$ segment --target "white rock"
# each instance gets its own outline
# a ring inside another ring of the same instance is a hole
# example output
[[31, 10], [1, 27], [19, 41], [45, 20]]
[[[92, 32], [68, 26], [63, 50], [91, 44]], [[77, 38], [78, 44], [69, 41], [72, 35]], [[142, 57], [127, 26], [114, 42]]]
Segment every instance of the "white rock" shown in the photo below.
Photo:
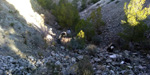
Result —
[[98, 62], [102, 60], [98, 58], [94, 58], [94, 61]]
[[71, 60], [72, 62], [76, 62], [76, 58], [73, 57]]
[[25, 68], [22, 66], [21, 65], [20, 70], [23, 70]]
[[[49, 29], [49, 34], [53, 35], [57, 35], [54, 33], [53, 34], [52, 28]], [[50, 38], [51, 39], [53, 39], [52, 35]]]
[[68, 58], [63, 58], [64, 61], [68, 60], [66, 59]]
[[69, 34], [71, 34], [71, 30], [67, 30], [67, 32], [66, 30], [67, 34], [71, 35]]
[[94, 61], [95, 60], [91, 59], [90, 63], [94, 63]]
[[46, 35], [45, 40], [50, 41], [54, 40], [52, 39], [54, 38], [50, 35]]
[[77, 57], [80, 61], [81, 60], [83, 59], [83, 56], [81, 55]]
[[114, 75], [116, 73], [112, 70], [109, 71]]
[[123, 62], [122, 60], [120, 64], [124, 64], [124, 60]]
[[127, 70], [122, 70], [121, 72], [123, 75], [126, 71]]
[[63, 46], [61, 46], [61, 49], [64, 50], [66, 48]]
[[39, 59], [36, 63], [36, 67], [37, 66], [43, 65], [43, 64]]
[[126, 66], [131, 69], [134, 67], [130, 66]]
[[58, 57], [60, 56], [56, 53], [56, 55], [54, 56]]
[[31, 73], [27, 73], [27, 75], [31, 75]]
[[129, 56], [130, 51], [126, 50], [124, 52], [126, 56]]
[[112, 62], [112, 59], [107, 59], [106, 62], [108, 63]]
[[140, 68], [138, 69], [144, 69], [146, 67], [140, 66], [142, 65], [137, 66]]
[[102, 72], [103, 71], [100, 70], [96, 71], [96, 74], [101, 74]]
[[34, 57], [32, 56], [28, 56], [28, 58], [32, 61], [34, 61]]
[[147, 53], [147, 58], [150, 59], [150, 55], [148, 54]]
[[117, 58], [117, 55], [115, 54], [108, 56], [113, 59]]
[[64, 57], [64, 55], [62, 54], [59, 55], [62, 57]]
[[62, 64], [61, 65], [60, 61], [58, 61], [54, 64], [57, 65], [61, 66]]
[[55, 54], [53, 50], [51, 53], [52, 56], [55, 56]]
[[93, 69], [94, 70], [96, 70], [95, 66]]

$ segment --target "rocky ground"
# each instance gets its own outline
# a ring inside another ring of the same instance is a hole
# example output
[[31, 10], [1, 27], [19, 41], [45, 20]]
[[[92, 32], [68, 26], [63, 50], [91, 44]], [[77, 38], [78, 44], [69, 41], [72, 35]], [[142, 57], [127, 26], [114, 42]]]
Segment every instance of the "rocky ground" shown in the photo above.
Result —
[[[51, 75], [55, 74], [64, 75], [78, 75], [78, 70], [83, 70], [79, 68], [76, 70], [77, 69], [76, 67], [79, 62], [80, 61], [84, 60], [87, 55], [88, 55], [85, 50], [70, 51], [66, 49], [64, 48], [66, 47], [61, 46], [58, 50], [48, 51], [49, 55], [48, 57], [42, 57], [42, 55], [41, 54], [41, 59], [37, 59], [32, 56], [28, 56], [27, 59], [14, 59], [13, 57], [9, 56], [4, 56], [0, 55], [0, 75]], [[103, 49], [97, 48], [97, 50], [94, 55], [95, 56], [90, 55], [89, 58], [88, 62], [81, 63], [83, 64], [83, 66], [87, 64], [89, 61], [92, 66], [93, 71], [94, 69], [94, 75], [149, 75], [150, 73], [150, 54], [144, 53], [139, 52], [141, 51], [132, 51], [124, 50], [122, 51], [118, 50], [114, 50], [114, 52], [108, 52], [108, 51]]]
[[[78, 50], [80, 49], [74, 50], [70, 49], [70, 50], [61, 45], [55, 42], [57, 37], [58, 35], [59, 37], [60, 31], [56, 29], [60, 27], [52, 20], [54, 20], [52, 15], [46, 11], [40, 8], [38, 4], [35, 1], [37, 0], [26, 0], [26, 1], [24, 2], [18, 0], [20, 7], [17, 7], [13, 0], [0, 0], [0, 55], [0, 75], [55, 75], [53, 74], [60, 75], [79, 75], [79, 73], [85, 71], [89, 72], [93, 72], [94, 75], [150, 75], [150, 54], [149, 52], [125, 50], [115, 49], [114, 48], [113, 52], [109, 52], [104, 48], [100, 45], [94, 48], [94, 51], [89, 51], [88, 49]], [[123, 11], [123, 3], [130, 0], [101, 0], [95, 4], [90, 7], [89, 7], [79, 14], [81, 15], [81, 18], [83, 18], [89, 14], [89, 11], [91, 11], [98, 7], [98, 6], [102, 6], [102, 9], [103, 19], [106, 23], [106, 27], [103, 34], [102, 35], [101, 39], [103, 39], [103, 44], [107, 45], [112, 39], [116, 38], [116, 34], [119, 30], [121, 26], [120, 25], [120, 20], [123, 19], [124, 14]], [[43, 39], [43, 35], [41, 34], [48, 34], [46, 39], [50, 39], [48, 40], [52, 43], [47, 47], [44, 40]], [[29, 6], [31, 7], [24, 7], [25, 2], [30, 5]], [[32, 13], [24, 13], [24, 11], [27, 11]], [[111, 10], [111, 8], [116, 8], [115, 10]], [[47, 17], [41, 16], [44, 15], [40, 13], [45, 13], [43, 14]], [[43, 25], [44, 21], [46, 21], [45, 25]], [[116, 1], [120, 1], [117, 4]], [[22, 9], [21, 7], [22, 5], [23, 7]], [[107, 15], [110, 14], [112, 15]], [[29, 20], [27, 19], [30, 18]]]

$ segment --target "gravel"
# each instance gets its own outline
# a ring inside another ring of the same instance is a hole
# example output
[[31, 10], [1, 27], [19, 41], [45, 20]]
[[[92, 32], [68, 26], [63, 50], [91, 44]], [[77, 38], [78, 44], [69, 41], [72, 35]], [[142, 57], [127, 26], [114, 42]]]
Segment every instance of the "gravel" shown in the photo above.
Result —
[[[74, 69], [69, 69], [73, 66], [71, 65], [76, 65], [80, 60], [84, 59], [84, 55], [80, 54], [74, 53], [71, 51], [68, 53], [65, 52], [65, 50], [63, 51], [57, 51], [59, 52], [54, 51], [50, 52], [53, 54], [41, 59], [34, 58], [33, 56], [29, 56], [26, 58], [24, 58], [16, 59], [10, 56], [4, 56], [0, 55], [0, 75], [40, 75], [45, 74], [50, 75], [55, 73], [59, 73], [63, 75], [66, 75], [73, 72], [76, 74], [78, 73], [76, 72], [74, 67], [73, 67]], [[101, 50], [96, 53], [94, 57], [90, 58], [90, 62], [93, 66], [92, 65], [94, 72], [95, 75], [104, 74], [129, 74], [133, 75], [137, 74], [148, 75], [149, 73], [149, 66], [150, 64], [149, 57], [147, 57], [148, 53], [145, 57], [142, 53], [138, 52], [133, 52], [128, 50], [120, 51], [116, 51], [119, 53], [110, 53], [104, 50]], [[130, 59], [130, 62], [127, 62], [127, 59]], [[134, 57], [136, 56], [134, 54], [138, 55], [138, 57]], [[121, 56], [124, 54], [124, 56], [122, 57], [118, 57]], [[129, 55], [125, 53], [130, 53], [130, 55]], [[128, 58], [125, 57], [129, 56], [128, 57]], [[73, 55], [75, 56], [72, 56]], [[54, 67], [51, 67], [52, 66]]]

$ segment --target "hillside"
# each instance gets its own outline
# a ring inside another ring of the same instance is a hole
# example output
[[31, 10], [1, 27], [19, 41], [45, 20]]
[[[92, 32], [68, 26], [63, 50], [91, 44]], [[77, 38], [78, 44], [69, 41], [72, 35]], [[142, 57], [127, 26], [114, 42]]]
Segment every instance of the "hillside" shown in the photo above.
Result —
[[[40, 51], [44, 51], [43, 50], [41, 46], [45, 44], [44, 39], [43, 41], [43, 36], [52, 35], [54, 35], [54, 33], [50, 33], [53, 31], [51, 31], [52, 27], [50, 25], [46, 25], [45, 22], [43, 14], [38, 14], [44, 12], [50, 16], [51, 14], [50, 13], [46, 13], [42, 8], [36, 4], [34, 0], [33, 2], [27, 1], [18, 1], [18, 2], [10, 0], [12, 1], [7, 1], [1, 0], [1, 9], [0, 14], [1, 20], [0, 24], [1, 22], [1, 47], [2, 51], [6, 51], [5, 52], [1, 52], [2, 55], [10, 55], [14, 56], [16, 54], [14, 54], [15, 52], [18, 56], [22, 56], [22, 55], [21, 52], [28, 54], [32, 53], [34, 56], [35, 54], [34, 52]], [[35, 9], [31, 7], [34, 7], [35, 5], [36, 9]], [[51, 22], [52, 24], [53, 20], [52, 20], [48, 22]], [[49, 17], [49, 18], [50, 19], [52, 17]], [[38, 46], [39, 48], [36, 47]], [[33, 51], [36, 50], [38, 51]], [[21, 51], [20, 53], [20, 49]], [[34, 4], [31, 4], [32, 3]], [[26, 6], [28, 7], [25, 7]], [[41, 12], [38, 12], [39, 11]]]
[[[131, 0], [95, 0], [93, 3], [92, 0], [85, 0], [85, 6], [86, 7], [82, 6], [84, 0], [76, 0], [74, 5], [73, 0], [69, 0], [69, 3], [71, 3], [75, 6], [77, 4], [77, 10], [82, 24], [90, 24], [91, 21], [87, 22], [90, 15], [93, 11], [97, 10], [97, 8], [101, 7], [102, 21], [106, 24], [96, 29], [101, 30], [101, 34], [95, 33], [97, 34], [93, 36], [92, 29], [90, 32], [90, 27], [86, 26], [82, 28], [83, 32], [76, 33], [77, 27], [74, 26], [75, 30], [70, 27], [59, 25], [65, 23], [64, 25], [70, 24], [75, 22], [61, 22], [60, 21], [55, 13], [52, 13], [57, 9], [47, 9], [42, 6], [37, 0], [0, 0], [0, 75], [121, 75], [149, 75], [150, 73], [150, 29], [145, 34], [148, 40], [142, 42], [138, 42], [134, 43], [130, 42], [128, 43], [117, 34], [123, 31], [123, 27], [120, 20], [125, 20], [125, 14], [124, 5], [126, 1], [128, 5]], [[66, 38], [71, 38], [71, 41], [65, 43], [66, 39], [60, 42], [60, 36], [65, 30], [67, 33], [69, 29], [70, 34], [68, 33]], [[150, 26], [150, 16], [143, 22], [148, 26]], [[148, 8], [150, 4], [150, 0], [146, 0], [143, 8], [146, 7]], [[54, 3], [59, 4], [59, 0], [55, 0]], [[68, 17], [70, 11], [68, 9], [66, 17]], [[67, 21], [71, 21], [71, 18], [67, 18]], [[80, 26], [80, 21], [76, 24]], [[66, 12], [62, 10], [63, 11], [58, 13]], [[96, 36], [96, 39], [92, 39]], [[80, 39], [82, 37], [86, 38]], [[65, 8], [65, 2], [64, 5]], [[90, 42], [89, 38], [90, 36]]]

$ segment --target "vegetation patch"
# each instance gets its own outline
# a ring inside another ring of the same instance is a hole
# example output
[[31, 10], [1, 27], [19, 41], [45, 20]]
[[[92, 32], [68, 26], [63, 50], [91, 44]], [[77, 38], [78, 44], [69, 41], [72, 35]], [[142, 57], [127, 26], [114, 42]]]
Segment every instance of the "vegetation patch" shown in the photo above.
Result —
[[91, 44], [89, 45], [85, 48], [85, 52], [86, 50], [90, 56], [91, 55], [94, 56], [97, 51], [97, 47], [95, 45]]
[[78, 71], [77, 69], [78, 72], [78, 75], [93, 75], [93, 70], [92, 65], [89, 60], [88, 57], [83, 57], [85, 58], [77, 63], [78, 67]]
[[57, 21], [59, 24], [60, 25], [65, 28], [70, 28], [74, 29], [75, 25], [78, 23], [80, 16], [79, 18], [79, 13], [75, 6], [74, 6], [70, 3], [66, 1], [60, 0], [59, 4], [52, 10], [52, 13], [56, 16], [57, 20]]
[[54, 4], [53, 0], [37, 0], [40, 5], [45, 9], [46, 9], [50, 10], [55, 7], [55, 2]]
[[[127, 7], [127, 3], [125, 3], [124, 8], [125, 13], [126, 17], [125, 17], [126, 19], [121, 21], [122, 23], [122, 25], [124, 29], [122, 33], [119, 33], [120, 37], [121, 37], [125, 40], [131, 43], [131, 44], [137, 42], [142, 42], [147, 40], [145, 33], [150, 29], [147, 25], [147, 24], [144, 23], [143, 20], [147, 19], [148, 15], [150, 15], [148, 12], [148, 9], [150, 8], [143, 8], [143, 4], [145, 3], [145, 0], [138, 0], [134, 1], [136, 0], [131, 0], [129, 4], [128, 5]], [[138, 4], [136, 3], [139, 2]]]

